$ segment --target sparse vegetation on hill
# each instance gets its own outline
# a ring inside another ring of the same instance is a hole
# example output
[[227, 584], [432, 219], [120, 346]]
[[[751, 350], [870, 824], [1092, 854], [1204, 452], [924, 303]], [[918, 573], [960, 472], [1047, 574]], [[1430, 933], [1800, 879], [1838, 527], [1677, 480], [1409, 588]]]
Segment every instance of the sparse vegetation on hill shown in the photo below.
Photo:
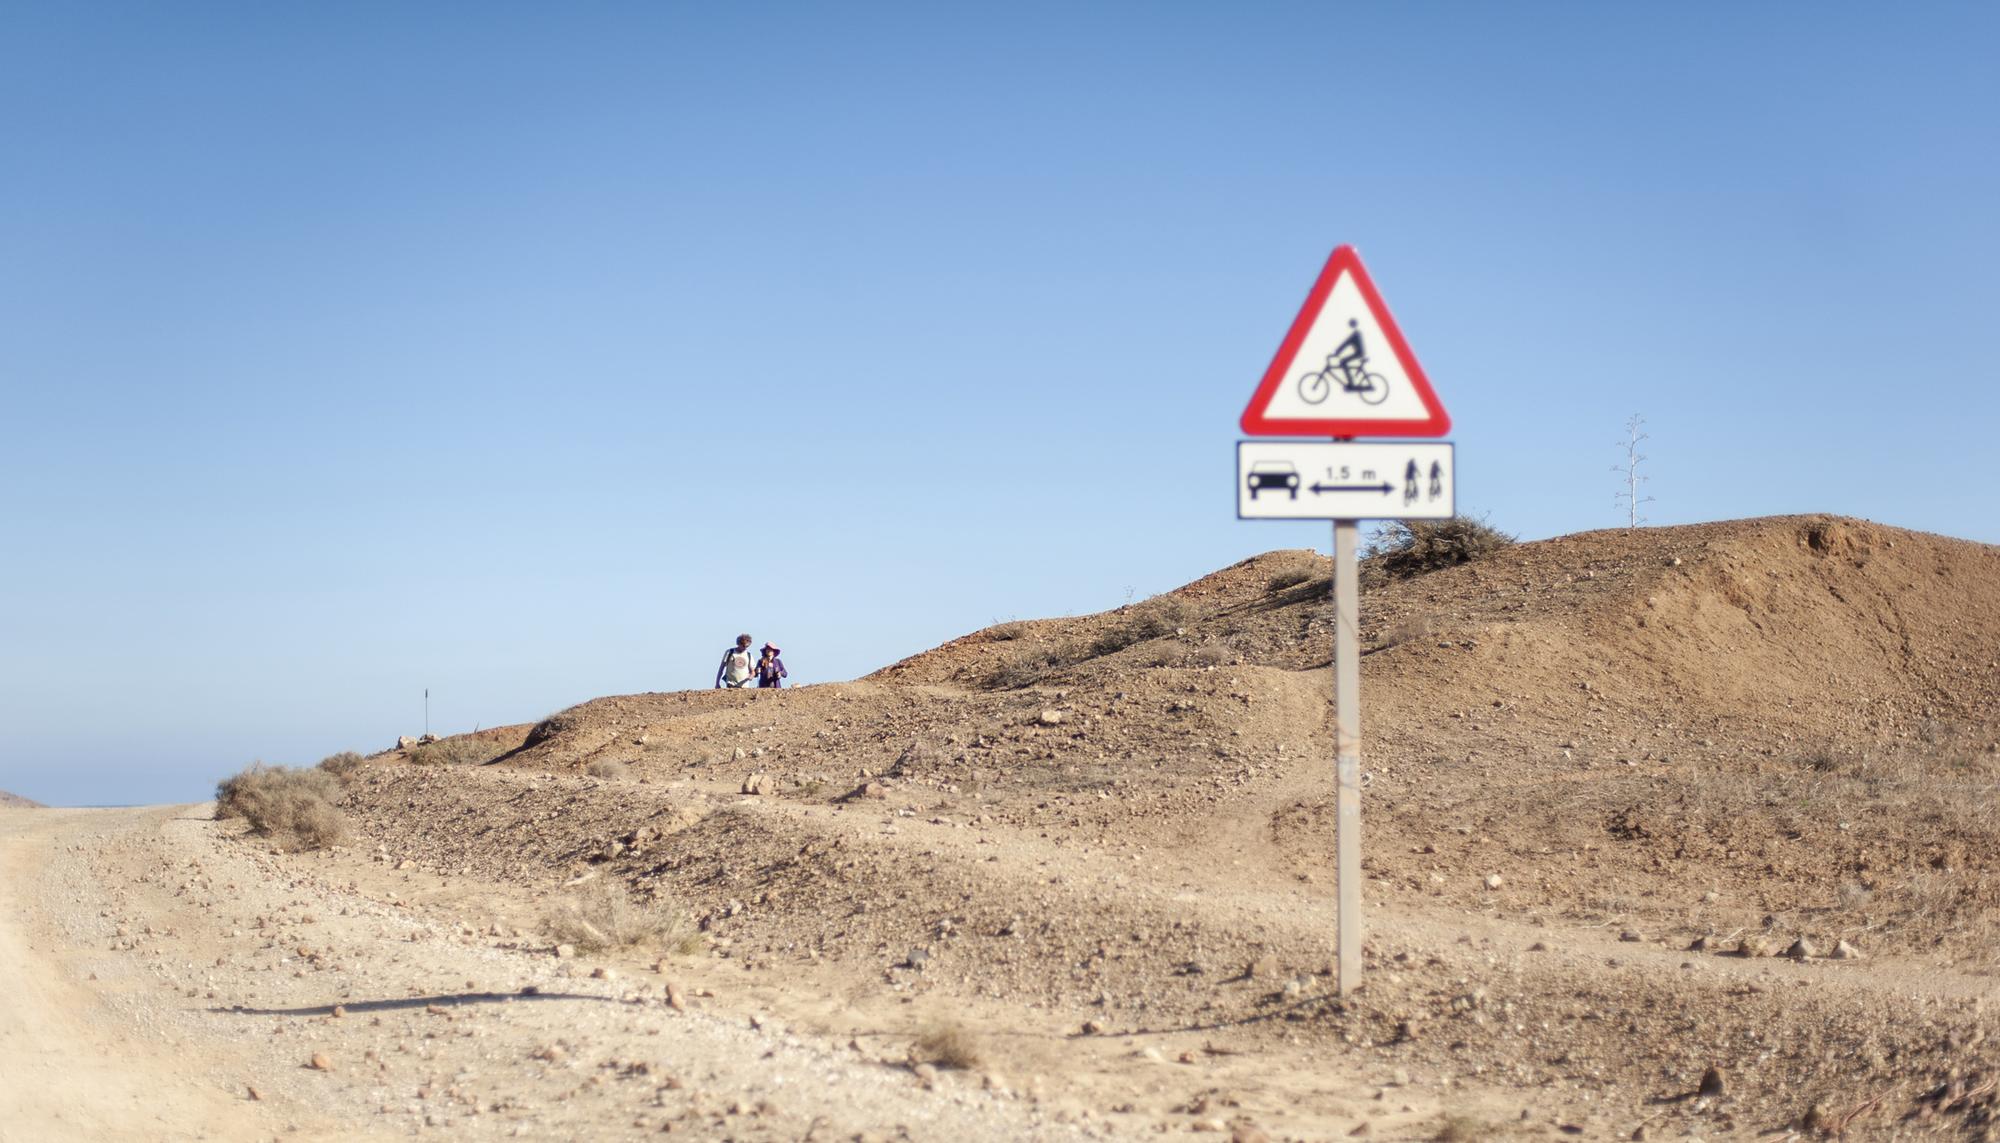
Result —
[[[1397, 1106], [1435, 1095], [1422, 1123], [1374, 1121], [1381, 1138], [1486, 1137], [1516, 1099], [1536, 1113], [1515, 1135], [1731, 1137], [1771, 1124], [1842, 1123], [1881, 1094], [1871, 1137], [1920, 1138], [1988, 1124], [1993, 1104], [1924, 1095], [2000, 1074], [1990, 1016], [1970, 1007], [2000, 968], [2000, 549], [1831, 517], [1797, 517], [1493, 544], [1476, 532], [1426, 538], [1427, 575], [1374, 575], [1360, 603], [1367, 738], [1367, 988], [1328, 1003], [1334, 799], [1329, 776], [1327, 560], [1307, 551], [1258, 555], [1146, 602], [1093, 615], [1014, 621], [916, 655], [861, 681], [757, 695], [706, 691], [604, 697], [551, 716], [502, 762], [475, 770], [382, 766], [348, 791], [373, 840], [419, 867], [559, 894], [583, 878], [680, 901], [716, 958], [766, 992], [843, 997], [875, 1028], [882, 1012], [950, 1012], [967, 1053], [938, 1027], [900, 1020], [916, 1068], [979, 1056], [1000, 1075], [1065, 1066], [1020, 1058], [1012, 1032], [1049, 1044], [1158, 1031], [1147, 1043], [1191, 1069], [1254, 1057], [1259, 1084], [1336, 1071], [1395, 1080]], [[1272, 1137], [1332, 1138], [1353, 1132], [1350, 1109], [1303, 1122], [1275, 1095], [1253, 1110]], [[583, 947], [617, 947], [614, 895], [546, 926]], [[1178, 1130], [1213, 1095], [1121, 1093], [1135, 1116]], [[1137, 1093], [1150, 1081], [1127, 1069], [1115, 1081]]]
[[317, 849], [339, 843], [347, 835], [347, 822], [336, 804], [341, 792], [339, 779], [330, 770], [275, 767], [256, 762], [244, 770], [217, 783], [215, 817], [219, 820], [243, 818], [254, 832], [288, 849]]
[[1515, 537], [1492, 527], [1481, 520], [1461, 516], [1443, 520], [1388, 521], [1373, 537], [1365, 555], [1390, 577], [1407, 577], [1461, 565], [1486, 557], [1515, 543]]
[[406, 756], [412, 764], [426, 766], [456, 766], [485, 764], [507, 753], [513, 746], [476, 735], [459, 735], [411, 747]]

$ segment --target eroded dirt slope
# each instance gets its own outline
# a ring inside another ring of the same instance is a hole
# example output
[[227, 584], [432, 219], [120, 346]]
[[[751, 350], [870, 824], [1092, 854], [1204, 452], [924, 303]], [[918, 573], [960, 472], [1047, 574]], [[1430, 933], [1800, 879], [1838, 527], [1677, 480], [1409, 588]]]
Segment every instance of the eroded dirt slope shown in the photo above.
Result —
[[[1883, 1130], [1902, 1113], [1977, 1128], [1991, 1098], [1924, 1100], [1949, 1074], [1992, 1075], [1989, 1019], [2000, 896], [1994, 793], [2000, 770], [2000, 551], [1833, 516], [1568, 536], [1405, 581], [1370, 575], [1363, 602], [1370, 986], [1344, 1005], [1331, 999], [1326, 562], [1304, 551], [1259, 556], [1156, 599], [1094, 616], [999, 625], [848, 683], [767, 694], [700, 692], [609, 697], [498, 736], [492, 766], [427, 770], [383, 758], [351, 787], [352, 808], [388, 852], [553, 894], [574, 877], [614, 877], [688, 910], [720, 959], [876, 1004], [940, 1000], [1001, 1037], [1016, 1027], [1139, 1037], [1201, 1028], [1290, 1077], [1270, 1101], [1325, 1128], [1342, 1097], [1308, 1098], [1313, 1062], [1336, 1059], [1358, 1076], [1410, 1076], [1439, 1113], [1511, 1102], [1594, 1133], [1684, 1122], [1693, 1130], [1783, 1128], [1835, 1116], [1852, 1093], [1892, 1090], [1870, 1113]], [[1731, 1075], [1728, 1097], [1680, 1100], [1710, 1065]], [[1123, 1114], [1161, 1117], [1199, 1102], [1192, 1096]], [[1798, 967], [1765, 957], [1804, 941]]]

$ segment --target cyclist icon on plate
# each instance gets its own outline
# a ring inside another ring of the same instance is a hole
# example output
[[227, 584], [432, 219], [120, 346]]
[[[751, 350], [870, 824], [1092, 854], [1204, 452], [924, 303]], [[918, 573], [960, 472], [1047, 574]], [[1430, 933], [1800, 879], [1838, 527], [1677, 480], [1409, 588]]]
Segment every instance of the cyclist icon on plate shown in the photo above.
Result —
[[1378, 405], [1388, 396], [1387, 381], [1381, 374], [1368, 372], [1366, 368], [1368, 357], [1357, 321], [1351, 318], [1348, 323], [1351, 333], [1327, 356], [1325, 365], [1318, 370], [1301, 375], [1298, 381], [1299, 396], [1309, 404], [1319, 404], [1325, 400], [1337, 383], [1341, 392], [1355, 394], [1367, 405]]

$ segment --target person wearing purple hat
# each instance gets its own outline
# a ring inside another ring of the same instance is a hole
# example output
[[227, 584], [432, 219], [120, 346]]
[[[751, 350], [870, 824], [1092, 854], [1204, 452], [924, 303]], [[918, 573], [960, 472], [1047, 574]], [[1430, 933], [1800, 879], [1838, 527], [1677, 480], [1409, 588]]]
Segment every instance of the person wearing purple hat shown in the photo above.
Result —
[[783, 684], [782, 680], [787, 677], [787, 672], [780, 658], [780, 648], [773, 643], [768, 642], [761, 648], [761, 656], [756, 668], [757, 686], [761, 688], [781, 688]]

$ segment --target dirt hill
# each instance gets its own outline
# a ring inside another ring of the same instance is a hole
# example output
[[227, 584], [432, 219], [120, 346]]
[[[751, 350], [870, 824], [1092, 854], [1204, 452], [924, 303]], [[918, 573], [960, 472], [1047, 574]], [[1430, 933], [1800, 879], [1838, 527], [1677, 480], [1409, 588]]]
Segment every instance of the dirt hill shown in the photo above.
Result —
[[39, 808], [41, 804], [0, 789], [0, 807], [33, 808]]
[[948, 1019], [1003, 1071], [1037, 1071], [1106, 1133], [1212, 1124], [1309, 1139], [1368, 1129], [1378, 1137], [1722, 1135], [1849, 1128], [1850, 1135], [1973, 1134], [1992, 1129], [2000, 1036], [1983, 1004], [2000, 976], [2000, 548], [1817, 515], [1567, 536], [1407, 580], [1363, 574], [1364, 808], [1368, 985], [1346, 1002], [1333, 997], [1328, 563], [1308, 551], [1260, 555], [1157, 598], [1093, 616], [1000, 624], [849, 682], [770, 693], [701, 691], [600, 698], [528, 726], [374, 758], [348, 776], [346, 806], [368, 849], [527, 900], [610, 879], [686, 915], [707, 958], [738, 966], [763, 1003], [834, 1035]]

